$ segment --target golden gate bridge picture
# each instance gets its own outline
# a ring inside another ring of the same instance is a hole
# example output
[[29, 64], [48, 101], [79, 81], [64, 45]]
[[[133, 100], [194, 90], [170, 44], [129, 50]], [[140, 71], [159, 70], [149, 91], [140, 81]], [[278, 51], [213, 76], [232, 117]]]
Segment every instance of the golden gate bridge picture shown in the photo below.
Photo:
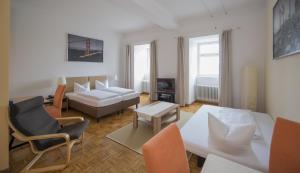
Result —
[[74, 61], [93, 62], [103, 62], [103, 40], [99, 40], [86, 37], [78, 36], [70, 34], [68, 34], [68, 61]]

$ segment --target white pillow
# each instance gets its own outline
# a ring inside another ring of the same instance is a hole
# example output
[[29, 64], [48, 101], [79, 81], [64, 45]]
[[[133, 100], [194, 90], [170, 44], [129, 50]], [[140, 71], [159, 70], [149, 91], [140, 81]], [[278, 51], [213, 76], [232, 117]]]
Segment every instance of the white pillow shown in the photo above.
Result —
[[76, 93], [85, 92], [89, 92], [90, 90], [90, 83], [88, 82], [82, 85], [75, 82], [74, 85], [74, 92]]
[[258, 139], [262, 138], [262, 135], [260, 130], [258, 126], [257, 125], [256, 121], [250, 110], [244, 110], [228, 108], [224, 108], [220, 110], [219, 109], [219, 114], [214, 116], [226, 124], [254, 124], [256, 125], [256, 129], [253, 139]]
[[99, 90], [104, 88], [108, 88], [105, 86], [107, 85], [102, 82], [97, 80], [95, 80], [95, 81], [95, 89]]
[[241, 149], [244, 149], [250, 146], [252, 138], [255, 132], [256, 126], [255, 124], [234, 124], [230, 125], [226, 124], [220, 120], [210, 113], [208, 113], [208, 122], [209, 134], [210, 138], [214, 143], [217, 147], [225, 152], [232, 152], [237, 151]]

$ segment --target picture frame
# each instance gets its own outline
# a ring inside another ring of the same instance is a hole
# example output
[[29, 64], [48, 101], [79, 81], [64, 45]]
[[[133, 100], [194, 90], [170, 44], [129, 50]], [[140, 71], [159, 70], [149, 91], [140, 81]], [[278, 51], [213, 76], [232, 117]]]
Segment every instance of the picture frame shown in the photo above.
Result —
[[300, 53], [300, 0], [278, 0], [274, 6], [273, 9], [273, 59], [280, 59], [295, 54]]
[[72, 34], [67, 34], [68, 45], [67, 46], [67, 61], [88, 62], [94, 62], [103, 63], [103, 50], [104, 44], [103, 40], [100, 40], [82, 36], [80, 36]]

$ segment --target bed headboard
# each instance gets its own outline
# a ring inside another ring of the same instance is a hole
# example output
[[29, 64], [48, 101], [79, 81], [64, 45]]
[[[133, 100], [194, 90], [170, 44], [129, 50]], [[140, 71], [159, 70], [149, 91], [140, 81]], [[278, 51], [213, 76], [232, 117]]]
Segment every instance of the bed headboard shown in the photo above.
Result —
[[80, 84], [83, 84], [89, 81], [90, 83], [90, 89], [95, 89], [95, 81], [97, 80], [102, 82], [106, 84], [108, 79], [106, 75], [105, 77], [104, 75], [102, 76], [91, 76], [75, 77], [67, 77], [66, 80], [66, 93], [69, 92], [73, 92], [74, 90], [74, 83], [76, 82]]
[[90, 83], [90, 87], [91, 89], [95, 89], [95, 81], [97, 80], [104, 83], [105, 85], [108, 81], [107, 76], [103, 76], [105, 75], [101, 76], [89, 76], [88, 79]]
[[66, 93], [69, 92], [73, 92], [74, 90], [74, 84], [75, 82], [81, 84], [83, 84], [89, 81], [88, 78], [89, 77], [67, 77], [66, 80]]

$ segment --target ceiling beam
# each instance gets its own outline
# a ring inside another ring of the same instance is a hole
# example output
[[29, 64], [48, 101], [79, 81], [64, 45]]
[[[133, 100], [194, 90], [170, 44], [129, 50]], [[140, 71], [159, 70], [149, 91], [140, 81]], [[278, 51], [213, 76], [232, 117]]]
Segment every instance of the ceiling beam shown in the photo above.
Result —
[[113, 0], [123, 8], [127, 8], [127, 10], [135, 12], [138, 15], [140, 15], [144, 17], [153, 23], [165, 29], [176, 29], [178, 26], [178, 24], [174, 17], [169, 11], [154, 0]]

